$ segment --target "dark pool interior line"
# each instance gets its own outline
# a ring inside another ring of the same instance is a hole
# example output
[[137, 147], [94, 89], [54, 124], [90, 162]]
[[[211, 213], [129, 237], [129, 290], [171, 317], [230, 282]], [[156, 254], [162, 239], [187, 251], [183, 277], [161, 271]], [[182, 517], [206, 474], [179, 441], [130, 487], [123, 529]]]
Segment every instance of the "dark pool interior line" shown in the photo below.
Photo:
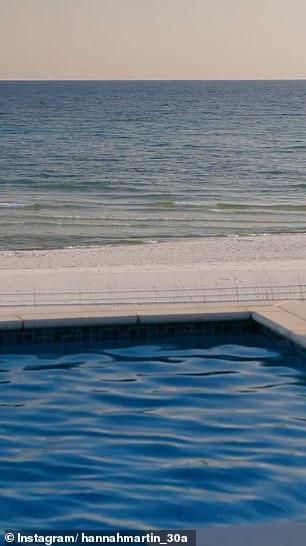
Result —
[[305, 520], [306, 486], [306, 359], [289, 344], [249, 321], [230, 324], [211, 325], [183, 326], [147, 329], [147, 336], [109, 338], [91, 330], [79, 332], [67, 331], [64, 338], [56, 332], [57, 340], [38, 334], [26, 337], [17, 345], [8, 334], [0, 356], [0, 451], [1, 477], [0, 519], [3, 527], [62, 529], [84, 528], [101, 529], [196, 528], [223, 523], [232, 524], [278, 520]]

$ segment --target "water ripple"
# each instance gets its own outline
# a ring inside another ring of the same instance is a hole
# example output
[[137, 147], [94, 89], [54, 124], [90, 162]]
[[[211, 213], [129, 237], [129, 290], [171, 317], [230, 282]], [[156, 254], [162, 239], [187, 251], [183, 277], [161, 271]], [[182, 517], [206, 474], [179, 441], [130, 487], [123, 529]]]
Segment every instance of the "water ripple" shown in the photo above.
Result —
[[93, 526], [104, 528], [195, 527], [218, 523], [232, 523], [290, 517], [305, 518], [306, 487], [305, 466], [306, 444], [305, 365], [294, 356], [271, 348], [264, 340], [257, 346], [253, 346], [243, 337], [240, 341], [210, 345], [200, 338], [192, 348], [182, 339], [164, 345], [154, 344], [91, 350], [84, 349], [78, 353], [31, 354], [1, 355], [0, 449], [2, 498], [0, 502], [2, 523], [36, 528], [39, 520], [44, 519], [47, 528], [67, 528]]

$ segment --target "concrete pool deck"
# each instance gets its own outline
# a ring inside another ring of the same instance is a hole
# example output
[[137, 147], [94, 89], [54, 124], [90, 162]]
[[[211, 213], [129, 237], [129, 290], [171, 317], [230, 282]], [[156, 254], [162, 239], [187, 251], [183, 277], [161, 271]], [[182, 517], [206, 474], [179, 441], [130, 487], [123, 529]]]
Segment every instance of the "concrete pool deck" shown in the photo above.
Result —
[[285, 301], [202, 304], [166, 304], [150, 305], [144, 304], [136, 306], [120, 305], [111, 307], [95, 306], [63, 306], [30, 308], [26, 307], [0, 308], [0, 330], [17, 330], [47, 328], [108, 325], [142, 325], [156, 323], [226, 321], [251, 319], [279, 335], [289, 339], [302, 347], [306, 349], [306, 301], [299, 301], [290, 300]]

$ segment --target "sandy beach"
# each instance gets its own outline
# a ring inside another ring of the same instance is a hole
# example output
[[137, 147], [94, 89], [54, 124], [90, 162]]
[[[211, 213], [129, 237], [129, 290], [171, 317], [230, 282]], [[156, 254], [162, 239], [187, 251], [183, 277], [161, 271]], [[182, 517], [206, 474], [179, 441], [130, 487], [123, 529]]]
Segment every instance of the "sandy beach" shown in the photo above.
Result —
[[306, 294], [306, 236], [302, 234], [275, 235], [200, 239], [138, 245], [107, 245], [99, 247], [28, 251], [8, 251], [0, 253], [0, 307], [17, 306], [74, 305], [90, 304], [116, 305], [149, 303], [202, 302], [302, 299]]

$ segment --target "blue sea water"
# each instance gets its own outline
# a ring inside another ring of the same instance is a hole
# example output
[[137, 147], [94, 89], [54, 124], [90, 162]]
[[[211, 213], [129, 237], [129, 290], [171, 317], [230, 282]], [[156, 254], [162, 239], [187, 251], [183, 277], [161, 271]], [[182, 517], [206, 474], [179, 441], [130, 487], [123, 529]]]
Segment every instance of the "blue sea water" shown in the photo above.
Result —
[[131, 81], [17, 82], [1, 81], [0, 86], [0, 249], [52, 248], [129, 242], [138, 243], [179, 238], [249, 234], [306, 232], [306, 81]]
[[47, 529], [98, 529], [201, 528], [208, 525], [285, 520], [305, 520], [306, 485], [305, 462], [306, 444], [305, 365], [292, 354], [279, 352], [260, 336], [234, 338], [185, 338], [130, 345], [95, 345], [23, 348], [18, 354], [1, 354], [0, 359], [0, 453], [1, 475], [0, 520], [2, 528]]

